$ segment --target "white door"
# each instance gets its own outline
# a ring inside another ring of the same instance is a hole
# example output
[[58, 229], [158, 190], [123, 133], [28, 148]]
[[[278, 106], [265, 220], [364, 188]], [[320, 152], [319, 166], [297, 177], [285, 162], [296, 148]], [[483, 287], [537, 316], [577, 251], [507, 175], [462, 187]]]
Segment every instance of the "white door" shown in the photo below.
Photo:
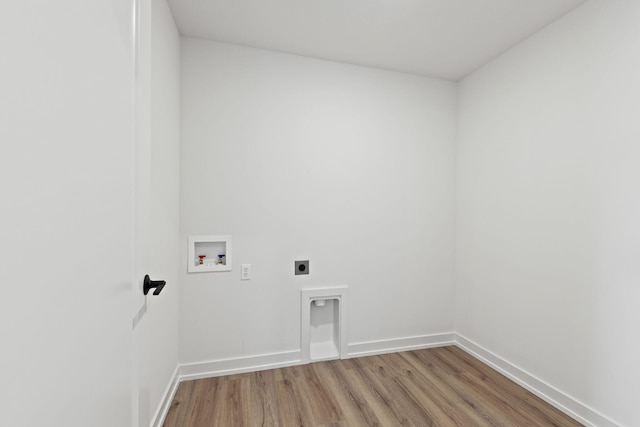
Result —
[[133, 156], [132, 96], [133, 92], [132, 18], [133, 0], [76, 0], [60, 2], [40, 0], [32, 1], [2, 1], [0, 16], [0, 53], [0, 193], [2, 197], [0, 236], [0, 323], [2, 380], [0, 384], [0, 426], [67, 426], [122, 427], [130, 424], [132, 332], [131, 328], [133, 217], [132, 194]]
[[[151, 359], [149, 340], [151, 325], [146, 321], [147, 301], [148, 296], [144, 295], [143, 288], [144, 277], [149, 273], [150, 257], [150, 232], [151, 154], [150, 95], [151, 25], [151, 0], [134, 0], [134, 12], [135, 68], [135, 170], [135, 228], [133, 286], [133, 368], [132, 383], [133, 413], [132, 426], [137, 427], [148, 427], [151, 422], [151, 413], [149, 397], [149, 363]], [[153, 289], [148, 295], [152, 295]]]

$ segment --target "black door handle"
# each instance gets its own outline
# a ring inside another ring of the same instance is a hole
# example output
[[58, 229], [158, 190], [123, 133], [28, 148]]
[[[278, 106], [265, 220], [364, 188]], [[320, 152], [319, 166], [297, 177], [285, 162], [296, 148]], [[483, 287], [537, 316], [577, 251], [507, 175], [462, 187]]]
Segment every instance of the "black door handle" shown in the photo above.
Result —
[[162, 290], [166, 284], [166, 282], [164, 281], [152, 281], [149, 276], [150, 275], [145, 275], [144, 281], [143, 284], [143, 289], [144, 295], [147, 295], [150, 289], [155, 288], [153, 295], [159, 295]]

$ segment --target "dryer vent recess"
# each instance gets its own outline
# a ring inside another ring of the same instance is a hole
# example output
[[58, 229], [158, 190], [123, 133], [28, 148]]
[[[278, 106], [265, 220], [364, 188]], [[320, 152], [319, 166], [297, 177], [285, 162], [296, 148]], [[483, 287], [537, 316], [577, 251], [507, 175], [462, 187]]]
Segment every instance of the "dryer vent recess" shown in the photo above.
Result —
[[295, 275], [308, 275], [309, 273], [309, 260], [305, 260], [301, 261], [295, 261], [295, 265], [294, 272]]

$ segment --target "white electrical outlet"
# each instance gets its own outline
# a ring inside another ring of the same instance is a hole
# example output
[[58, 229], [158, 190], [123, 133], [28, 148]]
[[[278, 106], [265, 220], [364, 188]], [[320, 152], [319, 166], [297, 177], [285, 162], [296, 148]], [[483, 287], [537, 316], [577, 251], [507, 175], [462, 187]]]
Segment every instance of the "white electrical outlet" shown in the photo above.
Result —
[[251, 265], [249, 264], [242, 264], [241, 267], [241, 280], [251, 280]]

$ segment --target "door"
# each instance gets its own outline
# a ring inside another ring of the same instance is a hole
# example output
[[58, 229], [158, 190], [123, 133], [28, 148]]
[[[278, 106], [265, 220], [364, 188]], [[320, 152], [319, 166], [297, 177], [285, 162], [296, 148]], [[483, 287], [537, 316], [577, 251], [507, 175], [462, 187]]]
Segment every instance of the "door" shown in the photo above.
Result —
[[149, 340], [150, 326], [146, 320], [147, 298], [143, 291], [144, 278], [149, 272], [150, 259], [151, 147], [151, 104], [150, 93], [151, 81], [150, 77], [151, 59], [151, 0], [134, 0], [134, 58], [135, 70], [134, 74], [135, 148], [135, 187], [134, 198], [135, 214], [133, 286], [133, 310], [132, 314], [133, 342], [132, 392], [133, 406], [132, 426], [147, 427], [151, 424], [149, 363], [151, 359]]
[[0, 426], [68, 426], [121, 427], [131, 424], [131, 368], [132, 362], [131, 293], [133, 232], [133, 100], [132, 0], [76, 0], [61, 2], [37, 1], [3, 1], [0, 16], [2, 63], [0, 69], [0, 192], [2, 199], [0, 234], [0, 277], [3, 292], [0, 301], [0, 323], [2, 380], [0, 384]]

